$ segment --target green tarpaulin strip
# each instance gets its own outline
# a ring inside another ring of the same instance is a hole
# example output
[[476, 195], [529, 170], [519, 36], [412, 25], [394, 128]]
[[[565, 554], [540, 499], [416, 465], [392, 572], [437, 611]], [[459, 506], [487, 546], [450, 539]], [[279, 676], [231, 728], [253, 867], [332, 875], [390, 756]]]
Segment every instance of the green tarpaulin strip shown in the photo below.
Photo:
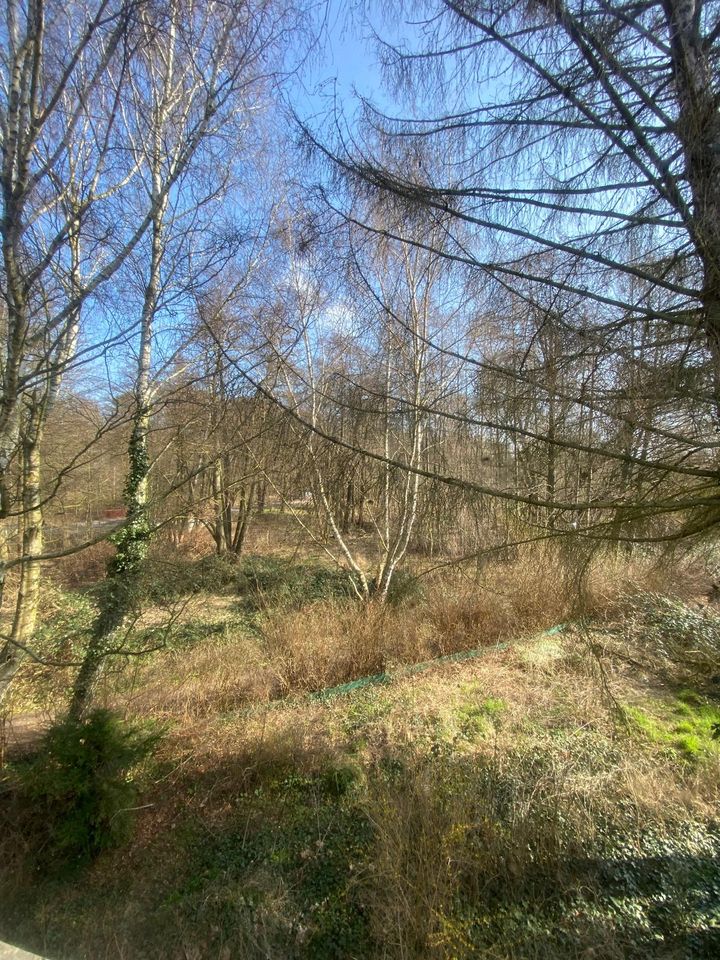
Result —
[[393, 679], [418, 673], [436, 665], [448, 662], [457, 662], [477, 657], [491, 651], [506, 649], [510, 644], [504, 643], [442, 656], [429, 661], [400, 668], [390, 673], [386, 672], [357, 679], [347, 683], [320, 691], [309, 695], [308, 700], [327, 700], [368, 686], [390, 683]]
[[389, 683], [392, 679], [392, 675], [386, 672], [378, 674], [363, 677], [338, 686], [321, 690], [308, 695], [308, 699], [313, 700], [321, 700], [330, 698], [341, 694], [348, 693], [369, 685], [377, 685]]
[[[441, 656], [430, 661], [410, 665], [396, 670], [391, 673], [385, 672], [360, 678], [346, 683], [310, 694], [307, 698], [311, 701], [322, 701], [353, 692], [368, 686], [386, 684], [397, 678], [419, 673], [433, 666], [444, 663], [459, 662], [469, 659], [476, 658], [491, 651], [506, 650], [511, 644], [506, 642]], [[563, 632], [568, 625], [561, 623], [543, 632], [542, 635], [555, 635]]]
[[[285, 708], [303, 703], [314, 702], [322, 702], [372, 686], [388, 684], [394, 680], [421, 672], [439, 664], [464, 661], [475, 658], [491, 652], [504, 650], [513, 645], [516, 641], [495, 644], [441, 656], [426, 662], [401, 667], [391, 672], [384, 672], [359, 678], [343, 684], [307, 694], [270, 701], [262, 706], [263, 710], [270, 708]], [[541, 632], [541, 636], [555, 635], [564, 632], [570, 624], [563, 623]], [[252, 707], [249, 712], [253, 712], [258, 707]]]

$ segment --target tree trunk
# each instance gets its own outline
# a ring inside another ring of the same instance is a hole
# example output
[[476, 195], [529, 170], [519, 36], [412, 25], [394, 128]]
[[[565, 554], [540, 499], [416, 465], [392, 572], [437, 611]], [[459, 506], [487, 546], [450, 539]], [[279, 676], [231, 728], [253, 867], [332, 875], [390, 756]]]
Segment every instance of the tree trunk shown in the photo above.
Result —
[[703, 322], [713, 363], [716, 414], [720, 422], [720, 121], [712, 67], [708, 54], [709, 49], [702, 36], [702, 21], [699, 5], [691, 0], [665, 0], [664, 5], [669, 29], [673, 74], [680, 107], [677, 130], [684, 152], [687, 178], [692, 192], [694, 209], [691, 232], [703, 265]]
[[148, 509], [149, 463], [148, 448], [149, 413], [145, 407], [137, 417], [128, 446], [129, 471], [125, 489], [124, 499], [127, 509], [127, 519], [120, 531], [112, 538], [116, 546], [116, 553], [109, 563], [106, 589], [85, 656], [76, 680], [69, 714], [72, 719], [80, 719], [89, 704], [113, 637], [137, 605], [139, 597], [140, 579], [150, 540]]
[[38, 617], [40, 582], [40, 562], [37, 558], [42, 554], [43, 540], [41, 497], [41, 463], [40, 444], [42, 431], [40, 410], [33, 414], [23, 445], [23, 534], [22, 539], [23, 561], [21, 567], [20, 582], [11, 634], [0, 655], [0, 703], [5, 698], [24, 656], [23, 647], [27, 647], [35, 632]]
[[235, 528], [232, 545], [232, 551], [234, 555], [239, 556], [242, 552], [253, 508], [256, 487], [256, 483], [251, 483], [248, 493], [245, 493], [244, 487], [239, 502], [239, 513]]

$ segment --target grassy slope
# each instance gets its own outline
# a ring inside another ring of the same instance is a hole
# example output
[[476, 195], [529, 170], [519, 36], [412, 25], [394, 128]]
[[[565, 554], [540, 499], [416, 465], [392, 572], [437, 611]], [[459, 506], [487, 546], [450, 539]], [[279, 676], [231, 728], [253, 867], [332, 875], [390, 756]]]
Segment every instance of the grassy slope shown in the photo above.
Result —
[[[629, 663], [627, 648], [599, 659], [587, 648], [587, 637], [571, 632], [561, 637], [538, 637], [472, 661], [445, 666], [327, 702], [245, 706], [213, 699], [211, 709], [177, 709], [164, 711], [173, 721], [157, 761], [141, 774], [144, 785], [134, 842], [68, 880], [33, 872], [20, 854], [3, 878], [1, 936], [67, 960], [234, 958], [549, 958], [716, 957], [720, 951], [720, 845], [716, 823], [720, 759], [713, 728], [720, 716], [710, 700]], [[227, 645], [223, 665], [247, 651], [228, 633], [215, 641]]]

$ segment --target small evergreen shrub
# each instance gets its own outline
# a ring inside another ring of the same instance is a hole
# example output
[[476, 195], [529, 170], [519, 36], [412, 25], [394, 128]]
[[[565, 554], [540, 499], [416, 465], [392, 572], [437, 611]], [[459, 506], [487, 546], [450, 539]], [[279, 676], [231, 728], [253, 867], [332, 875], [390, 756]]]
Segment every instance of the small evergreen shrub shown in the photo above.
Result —
[[260, 610], [277, 606], [296, 609], [314, 601], [351, 598], [356, 596], [350, 576], [340, 568], [317, 562], [310, 561], [302, 563], [271, 556], [248, 556], [242, 560], [238, 571], [237, 586], [246, 606], [251, 610]]
[[120, 844], [129, 837], [137, 790], [132, 774], [135, 767], [148, 756], [157, 742], [159, 734], [138, 726], [128, 725], [109, 710], [98, 709], [83, 721], [66, 720], [51, 729], [44, 737], [39, 752], [16, 770], [23, 800], [31, 806], [31, 817], [40, 836], [40, 851], [43, 857], [56, 865], [82, 864], [91, 860], [104, 850]]
[[234, 587], [238, 579], [239, 565], [237, 558], [230, 556], [220, 556], [213, 554], [194, 561], [169, 562], [163, 559], [149, 558], [145, 565], [143, 576], [142, 591], [145, 598], [152, 602], [161, 603], [202, 592], [220, 594]]
[[645, 594], [636, 598], [627, 616], [629, 631], [649, 653], [679, 666], [687, 672], [703, 675], [716, 672], [720, 651], [720, 616], [711, 608], [695, 609], [678, 600], [654, 594]]

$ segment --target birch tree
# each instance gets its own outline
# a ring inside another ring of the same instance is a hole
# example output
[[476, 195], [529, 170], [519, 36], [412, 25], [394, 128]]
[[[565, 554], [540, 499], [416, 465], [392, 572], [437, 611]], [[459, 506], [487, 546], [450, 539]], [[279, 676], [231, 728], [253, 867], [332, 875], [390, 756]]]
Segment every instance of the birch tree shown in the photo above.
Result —
[[79, 717], [88, 704], [103, 663], [120, 629], [138, 605], [143, 569], [151, 536], [149, 505], [150, 454], [148, 444], [153, 398], [153, 330], [159, 314], [178, 293], [177, 266], [185, 258], [193, 264], [187, 280], [191, 291], [232, 255], [232, 242], [216, 236], [214, 246], [209, 222], [205, 220], [201, 243], [197, 246], [198, 220], [206, 208], [217, 213], [217, 201], [224, 196], [231, 181], [232, 160], [226, 146], [240, 144], [251, 113], [257, 108], [285, 26], [282, 7], [269, 2], [246, 5], [171, 0], [149, 9], [138, 18], [139, 52], [131, 75], [128, 98], [138, 126], [132, 131], [132, 149], [143, 172], [143, 184], [153, 210], [143, 256], [137, 363], [133, 392], [133, 424], [128, 450], [128, 471], [124, 496], [128, 517], [114, 540], [116, 548], [100, 610], [76, 683], [70, 713]]
[[[399, 475], [390, 462], [399, 455], [413, 468], [422, 462], [425, 451], [425, 420], [423, 409], [428, 393], [426, 345], [432, 317], [439, 262], [406, 244], [387, 244], [379, 254], [376, 250], [360, 269], [357, 253], [347, 259], [356, 269], [350, 283], [335, 303], [304, 265], [293, 265], [288, 310], [299, 333], [299, 357], [284, 366], [286, 388], [294, 409], [301, 411], [310, 429], [302, 430], [315, 502], [336, 546], [335, 560], [347, 568], [360, 598], [386, 600], [395, 574], [407, 553], [417, 517], [420, 477], [414, 470]], [[344, 490], [350, 479], [336, 452], [318, 437], [325, 431], [338, 432], [348, 441], [372, 445], [378, 451], [382, 464], [363, 493], [365, 526], [373, 531], [375, 557], [369, 562], [351, 539], [351, 526], [346, 519]], [[340, 471], [331, 469], [331, 463], [340, 464]]]
[[[16, 671], [20, 654], [31, 638], [37, 618], [40, 560], [43, 551], [40, 448], [44, 426], [67, 370], [76, 362], [82, 312], [111, 280], [143, 236], [152, 216], [146, 207], [131, 224], [123, 219], [123, 204], [139, 170], [121, 147], [126, 123], [118, 99], [131, 51], [131, 23], [139, 4], [113, 0], [65, 4], [53, 0], [7, 1], [0, 38], [1, 233], [3, 265], [0, 286], [3, 304], [0, 417], [0, 514], [3, 523], [19, 517], [23, 526], [19, 584], [12, 627], [0, 654], [0, 699]], [[103, 335], [84, 344], [82, 360], [101, 354], [109, 345]], [[17, 467], [21, 477], [18, 499], [12, 493], [12, 476]], [[0, 568], [0, 592], [4, 584], [7, 562]]]

